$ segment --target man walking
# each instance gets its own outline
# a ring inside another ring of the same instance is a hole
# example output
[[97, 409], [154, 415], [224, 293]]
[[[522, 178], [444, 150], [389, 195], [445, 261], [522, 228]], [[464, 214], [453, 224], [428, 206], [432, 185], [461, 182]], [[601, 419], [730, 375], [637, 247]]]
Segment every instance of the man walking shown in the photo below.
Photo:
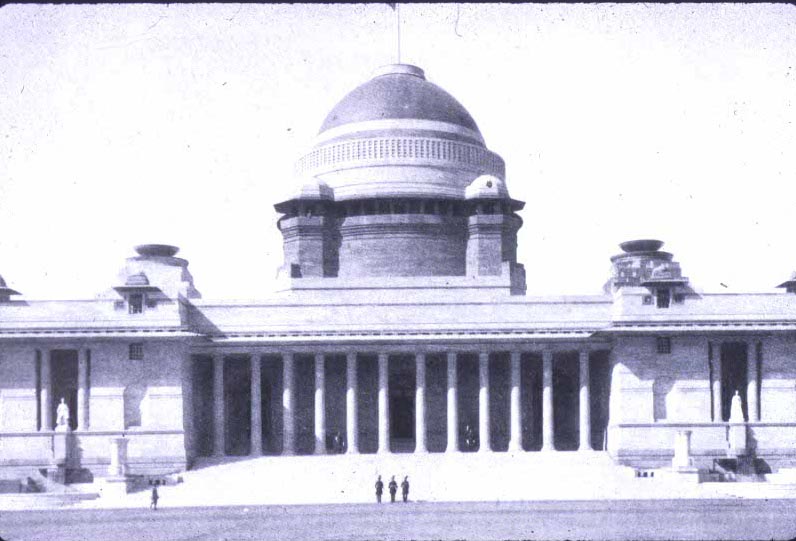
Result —
[[150, 509], [157, 510], [157, 505], [159, 498], [157, 487], [159, 483], [159, 480], [156, 480], [153, 485], [151, 494], [151, 498]]
[[409, 489], [409, 487], [408, 476], [405, 476], [404, 479], [401, 484], [403, 502], [406, 503], [408, 499]]
[[376, 482], [375, 485], [377, 503], [381, 503], [381, 499], [383, 491], [383, 483], [380, 475], [379, 474]]
[[397, 483], [394, 476], [392, 476], [390, 482], [388, 486], [390, 491], [391, 503], [395, 503], [395, 498], [397, 490]]

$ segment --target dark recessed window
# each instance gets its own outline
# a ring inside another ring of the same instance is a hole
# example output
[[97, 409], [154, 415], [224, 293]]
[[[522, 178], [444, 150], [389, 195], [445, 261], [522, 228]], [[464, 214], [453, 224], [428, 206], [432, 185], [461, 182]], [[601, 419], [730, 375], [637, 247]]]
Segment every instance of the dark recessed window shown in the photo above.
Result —
[[671, 339], [668, 337], [657, 337], [656, 342], [656, 348], [658, 354], [671, 354]]
[[668, 288], [657, 289], [657, 308], [668, 308], [670, 304], [671, 293]]
[[144, 299], [144, 295], [141, 293], [133, 293], [135, 294], [130, 294], [128, 299], [129, 311], [130, 314], [139, 314], [143, 312]]
[[129, 360], [143, 360], [144, 356], [143, 343], [133, 343], [129, 345]]
[[652, 305], [653, 303], [653, 297], [650, 295], [647, 295], [643, 296], [643, 304], [646, 305]]

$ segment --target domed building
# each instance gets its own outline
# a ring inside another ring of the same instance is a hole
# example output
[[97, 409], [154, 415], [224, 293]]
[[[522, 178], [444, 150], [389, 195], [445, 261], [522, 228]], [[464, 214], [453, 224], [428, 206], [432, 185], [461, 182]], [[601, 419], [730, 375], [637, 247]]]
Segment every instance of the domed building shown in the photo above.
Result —
[[[371, 487], [376, 474], [401, 473], [422, 483], [423, 500], [466, 499], [469, 483], [478, 482], [480, 500], [545, 498], [545, 479], [576, 496], [593, 487], [653, 475], [689, 481], [786, 478], [796, 459], [796, 281], [793, 277], [764, 294], [707, 294], [694, 287], [660, 240], [642, 239], [622, 243], [602, 294], [526, 296], [525, 270], [516, 255], [523, 203], [511, 197], [502, 157], [489, 149], [474, 119], [454, 97], [428, 80], [420, 67], [388, 65], [341, 99], [324, 120], [310, 150], [298, 160], [292, 196], [275, 203], [284, 249], [278, 291], [257, 300], [204, 300], [176, 246], [141, 244], [96, 300], [31, 302], [0, 280], [0, 476], [46, 474], [61, 483], [87, 478], [105, 479], [107, 489], [128, 487], [136, 476], [152, 477], [187, 470], [224, 472], [216, 478], [297, 490], [259, 494], [262, 502], [281, 503], [368, 501], [369, 492], [353, 495], [351, 487]], [[187, 472], [186, 490], [196, 492], [202, 486]]]
[[297, 164], [297, 174], [306, 181], [293, 198], [275, 205], [284, 215], [278, 223], [285, 239], [285, 270], [293, 277], [336, 277], [345, 278], [413, 276], [514, 276], [516, 290], [524, 287], [522, 268], [516, 261], [516, 234], [523, 221], [514, 213], [522, 209], [524, 203], [511, 199], [505, 185], [503, 159], [487, 148], [477, 125], [464, 107], [449, 94], [426, 79], [422, 69], [407, 65], [389, 65], [378, 70], [373, 78], [346, 95], [327, 116], [312, 148]]

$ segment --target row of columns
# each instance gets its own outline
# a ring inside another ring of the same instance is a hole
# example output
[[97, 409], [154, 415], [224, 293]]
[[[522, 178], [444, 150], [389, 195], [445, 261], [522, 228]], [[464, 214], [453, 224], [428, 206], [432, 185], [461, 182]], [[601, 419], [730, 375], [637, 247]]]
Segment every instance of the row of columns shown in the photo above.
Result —
[[[53, 417], [54, 400], [60, 400], [60, 397], [54, 397], [51, 375], [51, 352], [36, 350], [36, 358], [40, 367], [40, 383], [39, 406], [41, 414], [41, 421], [38, 429], [42, 431], [53, 430], [55, 421]], [[89, 430], [89, 395], [90, 391], [89, 368], [91, 353], [89, 349], [78, 350], [78, 367], [77, 411], [69, 414], [77, 416], [77, 430]]]
[[[286, 352], [282, 355], [283, 365], [283, 455], [292, 455], [295, 451], [294, 355]], [[357, 353], [348, 353], [346, 357], [346, 429], [347, 453], [358, 453], [357, 370]], [[378, 359], [378, 452], [388, 452], [390, 431], [389, 392], [389, 355], [381, 352]], [[457, 378], [457, 353], [447, 353], [447, 452], [457, 452], [459, 448]], [[510, 452], [521, 452], [520, 352], [515, 351], [510, 353]], [[315, 354], [315, 393], [314, 410], [315, 454], [326, 453], [325, 382], [324, 354]], [[489, 352], [480, 352], [479, 357], [479, 391], [478, 395], [480, 452], [490, 452], [489, 367]], [[553, 351], [543, 351], [543, 451], [554, 451], [553, 378]], [[262, 455], [261, 357], [254, 355], [251, 362], [251, 454]], [[427, 453], [425, 413], [426, 356], [422, 352], [415, 355], [416, 369], [415, 418], [416, 453]], [[581, 351], [579, 355], [580, 379], [580, 436], [579, 451], [592, 450], [591, 436], [589, 377], [589, 351]], [[214, 454], [223, 457], [225, 446], [225, 426], [223, 368], [223, 356], [214, 357]]]

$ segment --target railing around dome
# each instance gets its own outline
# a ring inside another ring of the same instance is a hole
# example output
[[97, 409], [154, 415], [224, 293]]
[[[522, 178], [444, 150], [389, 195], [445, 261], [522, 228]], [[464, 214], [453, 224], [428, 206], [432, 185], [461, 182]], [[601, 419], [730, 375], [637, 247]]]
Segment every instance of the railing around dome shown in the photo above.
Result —
[[405, 137], [401, 138], [390, 137], [361, 139], [328, 144], [315, 149], [300, 159], [296, 165], [296, 173], [301, 174], [320, 169], [333, 169], [342, 165], [368, 165], [370, 161], [376, 163], [386, 160], [399, 163], [403, 161], [414, 164], [426, 162], [431, 164], [450, 163], [503, 177], [505, 173], [505, 164], [500, 156], [480, 146], [437, 138]]

